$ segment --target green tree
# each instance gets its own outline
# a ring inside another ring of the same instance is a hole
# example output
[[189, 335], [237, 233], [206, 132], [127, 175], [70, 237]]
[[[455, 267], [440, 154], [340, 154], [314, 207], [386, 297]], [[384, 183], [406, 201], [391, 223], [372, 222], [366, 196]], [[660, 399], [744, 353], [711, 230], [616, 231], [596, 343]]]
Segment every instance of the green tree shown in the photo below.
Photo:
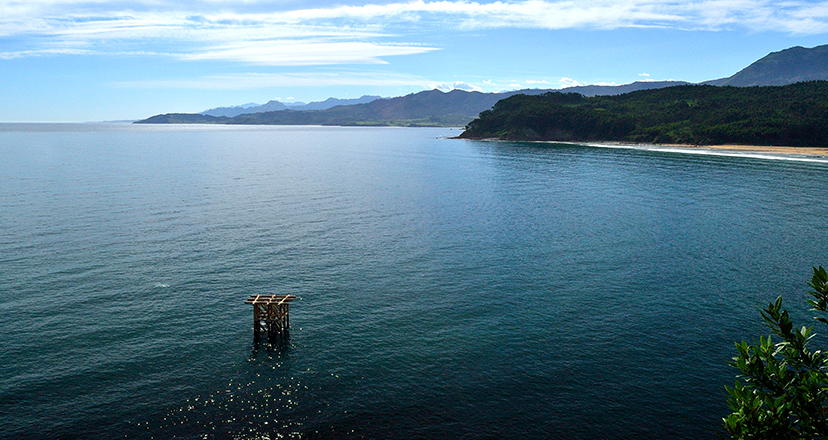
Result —
[[[730, 364], [739, 370], [738, 380], [733, 387], [726, 387], [729, 394], [728, 404], [733, 412], [723, 419], [726, 431], [735, 439], [828, 439], [828, 354], [820, 350], [810, 350], [809, 345], [815, 334], [812, 327], [803, 326], [797, 329], [782, 305], [783, 298], [779, 297], [762, 311], [762, 317], [775, 336], [761, 337], [758, 344], [753, 345], [743, 342], [736, 344], [738, 353]], [[828, 324], [825, 316], [828, 312], [828, 272], [821, 266], [813, 269], [813, 276], [809, 284], [813, 290], [807, 292], [814, 298], [807, 301], [817, 315], [815, 319], [824, 324]]]

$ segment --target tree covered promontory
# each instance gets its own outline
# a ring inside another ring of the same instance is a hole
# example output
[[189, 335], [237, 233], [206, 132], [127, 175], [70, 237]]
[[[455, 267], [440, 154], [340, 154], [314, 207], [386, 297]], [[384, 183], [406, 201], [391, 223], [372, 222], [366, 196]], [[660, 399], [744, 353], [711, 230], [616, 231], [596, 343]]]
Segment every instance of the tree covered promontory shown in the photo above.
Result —
[[460, 137], [473, 139], [492, 138], [515, 140], [604, 141], [644, 143], [778, 145], [828, 147], [828, 81], [812, 81], [777, 87], [721, 87], [698, 85], [680, 86], [634, 92], [622, 95], [586, 97], [578, 94], [553, 92], [535, 96], [517, 95], [498, 101], [491, 110], [482, 112], [478, 118], [469, 123]]

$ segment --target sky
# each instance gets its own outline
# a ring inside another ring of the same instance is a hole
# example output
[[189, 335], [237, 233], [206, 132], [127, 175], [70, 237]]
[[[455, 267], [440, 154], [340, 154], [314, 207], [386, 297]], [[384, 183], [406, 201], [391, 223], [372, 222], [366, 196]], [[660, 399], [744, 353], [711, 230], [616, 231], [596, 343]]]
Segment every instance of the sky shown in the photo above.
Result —
[[493, 1], [437, 0], [362, 1], [346, 0], [244, 0], [240, 1], [94, 0], [0, 0], [0, 121], [89, 121], [137, 119], [160, 113], [202, 111], [208, 108], [272, 100], [306, 102], [330, 97], [351, 98], [363, 95], [398, 96], [427, 89], [462, 89], [488, 92], [528, 88], [553, 88], [589, 84], [622, 84], [635, 81], [678, 80], [697, 82], [729, 76], [768, 53], [794, 46], [811, 47], [828, 43], [828, 1], [773, 0], [507, 0]]

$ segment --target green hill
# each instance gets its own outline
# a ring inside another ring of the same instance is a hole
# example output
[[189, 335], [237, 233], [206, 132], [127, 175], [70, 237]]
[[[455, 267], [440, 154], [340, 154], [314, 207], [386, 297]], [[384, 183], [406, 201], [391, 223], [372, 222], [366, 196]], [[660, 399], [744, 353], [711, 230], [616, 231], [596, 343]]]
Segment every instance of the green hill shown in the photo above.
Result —
[[771, 53], [748, 66], [730, 77], [706, 82], [705, 84], [724, 86], [737, 86], [741, 87], [752, 86], [785, 85], [803, 81], [828, 80], [828, 44], [812, 48], [794, 47]]
[[518, 95], [499, 101], [492, 110], [482, 112], [477, 119], [468, 124], [461, 138], [493, 138], [519, 140], [608, 141], [646, 143], [679, 143], [704, 145], [733, 143], [740, 144], [805, 146], [828, 146], [828, 81], [813, 81], [778, 87], [747, 87], [681, 86], [634, 92], [625, 95], [586, 97], [577, 94], [551, 93], [535, 96]]

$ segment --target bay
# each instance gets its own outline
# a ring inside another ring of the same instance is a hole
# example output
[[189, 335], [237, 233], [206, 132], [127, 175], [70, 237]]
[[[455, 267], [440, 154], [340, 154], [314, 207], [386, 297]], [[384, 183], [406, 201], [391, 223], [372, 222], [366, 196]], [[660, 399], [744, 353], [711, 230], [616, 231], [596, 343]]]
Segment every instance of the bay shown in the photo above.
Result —
[[[543, 144], [451, 140], [458, 130], [424, 128], [153, 126], [106, 124], [1, 124], [0, 129], [0, 403], [4, 438], [551, 438], [574, 439], [716, 438], [735, 370], [727, 366], [735, 341], [765, 335], [757, 310], [782, 293], [799, 323], [808, 323], [804, 295], [811, 266], [828, 263], [825, 195], [828, 191], [828, 164]], [[292, 307], [290, 345], [279, 351], [252, 346], [251, 311], [242, 301], [250, 293], [294, 293], [301, 298]]]

